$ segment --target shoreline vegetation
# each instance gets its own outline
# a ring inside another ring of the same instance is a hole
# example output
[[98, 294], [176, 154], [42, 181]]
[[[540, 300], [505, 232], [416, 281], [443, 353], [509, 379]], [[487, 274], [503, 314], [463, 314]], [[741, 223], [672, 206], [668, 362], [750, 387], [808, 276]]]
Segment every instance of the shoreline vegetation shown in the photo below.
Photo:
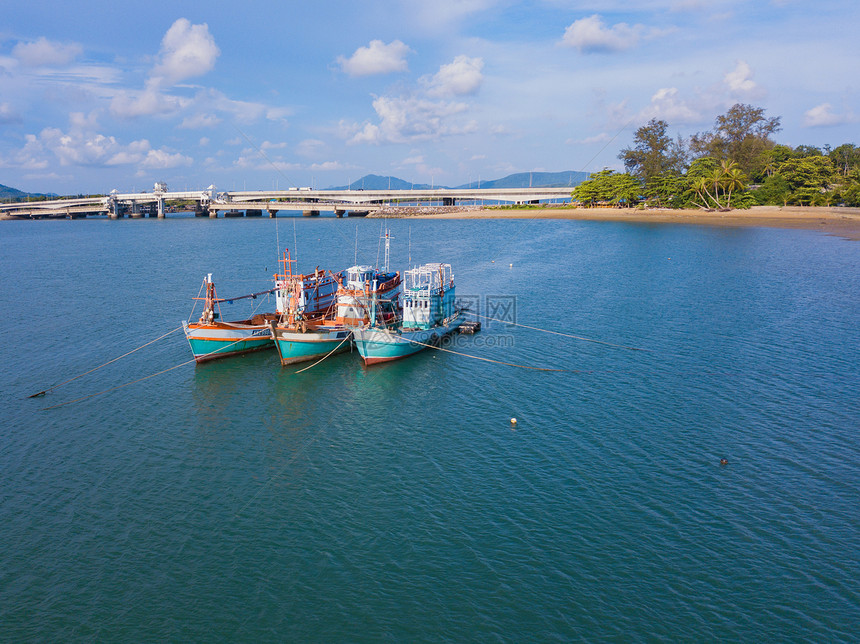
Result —
[[636, 223], [683, 224], [731, 227], [768, 227], [815, 230], [860, 242], [860, 208], [827, 206], [753, 206], [745, 210], [707, 211], [699, 209], [681, 209], [659, 208], [640, 209], [611, 207], [564, 207], [554, 204], [546, 206], [516, 207], [476, 206], [432, 207], [393, 207], [369, 214], [369, 218], [463, 219], [558, 219]]

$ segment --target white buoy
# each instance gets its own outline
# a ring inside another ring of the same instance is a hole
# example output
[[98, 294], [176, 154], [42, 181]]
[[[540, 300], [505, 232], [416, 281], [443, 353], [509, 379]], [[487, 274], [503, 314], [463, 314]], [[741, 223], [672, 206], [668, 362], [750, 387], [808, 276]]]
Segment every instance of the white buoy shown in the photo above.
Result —
[[512, 268], [512, 264], [513, 263], [509, 264], [509, 267]]
[[513, 416], [510, 420], [511, 425], [516, 425], [517, 423], [517, 419], [514, 417]]

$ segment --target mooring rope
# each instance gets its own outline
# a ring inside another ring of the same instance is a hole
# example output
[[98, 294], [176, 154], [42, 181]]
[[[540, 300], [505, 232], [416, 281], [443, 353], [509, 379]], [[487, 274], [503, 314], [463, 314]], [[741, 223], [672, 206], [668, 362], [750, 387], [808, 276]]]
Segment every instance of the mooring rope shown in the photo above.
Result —
[[596, 343], [612, 347], [636, 351], [651, 352], [651, 349], [646, 349], [624, 345], [610, 343], [608, 342], [576, 335], [545, 329], [513, 322], [506, 320], [485, 316], [465, 310], [463, 313], [477, 317], [483, 318], [487, 320], [499, 322], [510, 325], [562, 336], [589, 342]]
[[552, 372], [568, 372], [571, 370], [563, 369], [529, 366], [490, 359], [448, 349], [435, 345], [423, 343], [416, 340], [407, 338], [409, 342], [430, 348], [470, 358], [487, 362], [520, 368], [530, 370]]
[[53, 390], [91, 373], [101, 368], [119, 360], [166, 337], [183, 328], [184, 327], [180, 326], [147, 343], [136, 348], [122, 355], [79, 375], [32, 395], [28, 396], [28, 398], [40, 397]]
[[339, 344], [321, 359], [315, 363], [298, 371], [295, 372], [296, 374], [301, 373], [314, 367], [322, 362], [340, 348], [346, 341], [350, 340], [352, 333], [351, 335], [351, 331]]
[[[43, 411], [57, 408], [117, 390], [125, 387], [168, 372], [180, 367], [187, 365], [198, 360], [198, 357], [192, 359], [169, 368], [117, 386], [95, 393], [91, 394], [69, 401], [43, 408]], [[250, 338], [243, 338], [238, 340], [199, 357], [202, 358], [210, 356], [234, 345], [249, 339]]]

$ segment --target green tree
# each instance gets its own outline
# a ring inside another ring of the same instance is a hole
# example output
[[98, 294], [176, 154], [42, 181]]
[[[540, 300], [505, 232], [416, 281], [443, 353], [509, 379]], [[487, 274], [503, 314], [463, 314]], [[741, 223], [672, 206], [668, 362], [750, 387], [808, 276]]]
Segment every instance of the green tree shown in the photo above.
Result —
[[746, 177], [735, 162], [729, 162], [723, 161], [721, 165], [722, 174], [721, 185], [726, 196], [726, 207], [731, 209], [731, 199], [734, 191], [743, 191], [746, 187]]
[[773, 174], [765, 179], [763, 183], [754, 193], [756, 202], [760, 205], [769, 205], [786, 206], [791, 193], [791, 189], [786, 180], [780, 174]]
[[747, 176], [756, 176], [763, 172], [766, 160], [763, 152], [775, 146], [770, 136], [780, 130], [780, 117], [765, 117], [765, 109], [743, 104], [735, 104], [727, 113], [716, 118], [714, 131], [696, 134], [691, 137], [690, 146], [692, 152], [701, 156], [710, 156], [719, 161], [726, 159], [734, 160]]
[[682, 138], [674, 142], [667, 134], [668, 122], [652, 118], [647, 124], [638, 128], [634, 136], [634, 147], [623, 149], [618, 156], [624, 163], [626, 170], [632, 175], [646, 183], [654, 176], [667, 171], [673, 171], [680, 175], [686, 160], [686, 149]]
[[687, 187], [687, 183], [683, 177], [671, 171], [666, 171], [651, 177], [646, 184], [644, 190], [644, 194], [648, 200], [658, 207], [680, 207], [683, 203], [683, 195]]
[[572, 194], [573, 198], [582, 204], [590, 207], [596, 204], [611, 204], [629, 207], [638, 203], [641, 186], [639, 181], [627, 173], [617, 173], [609, 168], [591, 175], [588, 179], [575, 188]]
[[820, 156], [798, 157], [790, 158], [780, 165], [777, 170], [778, 174], [784, 178], [790, 189], [789, 203], [795, 203], [801, 205], [819, 205], [827, 202], [833, 196], [827, 194], [835, 175], [833, 166], [829, 158]]
[[828, 155], [836, 168], [844, 176], [848, 176], [852, 169], [860, 167], [860, 148], [852, 144], [843, 144], [832, 150]]
[[694, 206], [708, 210], [727, 210], [732, 208], [733, 195], [740, 195], [741, 199], [735, 202], [735, 207], [748, 208], [754, 201], [746, 191], [746, 177], [736, 162], [725, 160], [718, 163], [714, 158], [704, 157], [693, 162], [687, 172], [686, 179], [688, 188], [685, 194], [686, 206]]

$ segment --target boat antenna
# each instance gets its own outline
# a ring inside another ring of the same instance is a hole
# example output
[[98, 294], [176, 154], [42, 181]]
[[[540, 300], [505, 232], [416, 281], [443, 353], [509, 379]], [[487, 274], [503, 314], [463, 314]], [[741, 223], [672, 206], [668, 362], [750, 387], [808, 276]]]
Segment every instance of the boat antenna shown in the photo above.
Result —
[[276, 243], [277, 247], [276, 252], [276, 257], [280, 256], [281, 252], [281, 250], [279, 240], [279, 224], [277, 215], [275, 219], [276, 223]]
[[390, 230], [386, 229], [384, 236], [385, 243], [384, 260], [384, 264], [382, 269], [385, 273], [389, 272], [390, 248], [390, 241], [392, 238], [390, 234]]
[[378, 243], [377, 256], [375, 265], [378, 269], [379, 265], [379, 257], [383, 235], [383, 222], [380, 222], [380, 237]]
[[294, 216], [293, 220], [294, 236], [294, 244], [293, 249], [296, 254], [297, 258], [298, 256], [297, 244], [296, 237], [296, 219]]
[[354, 257], [354, 265], [357, 265], [357, 254], [358, 232], [358, 225], [356, 221], [355, 232]]
[[408, 226], [408, 260], [407, 264], [411, 266], [411, 222]]

